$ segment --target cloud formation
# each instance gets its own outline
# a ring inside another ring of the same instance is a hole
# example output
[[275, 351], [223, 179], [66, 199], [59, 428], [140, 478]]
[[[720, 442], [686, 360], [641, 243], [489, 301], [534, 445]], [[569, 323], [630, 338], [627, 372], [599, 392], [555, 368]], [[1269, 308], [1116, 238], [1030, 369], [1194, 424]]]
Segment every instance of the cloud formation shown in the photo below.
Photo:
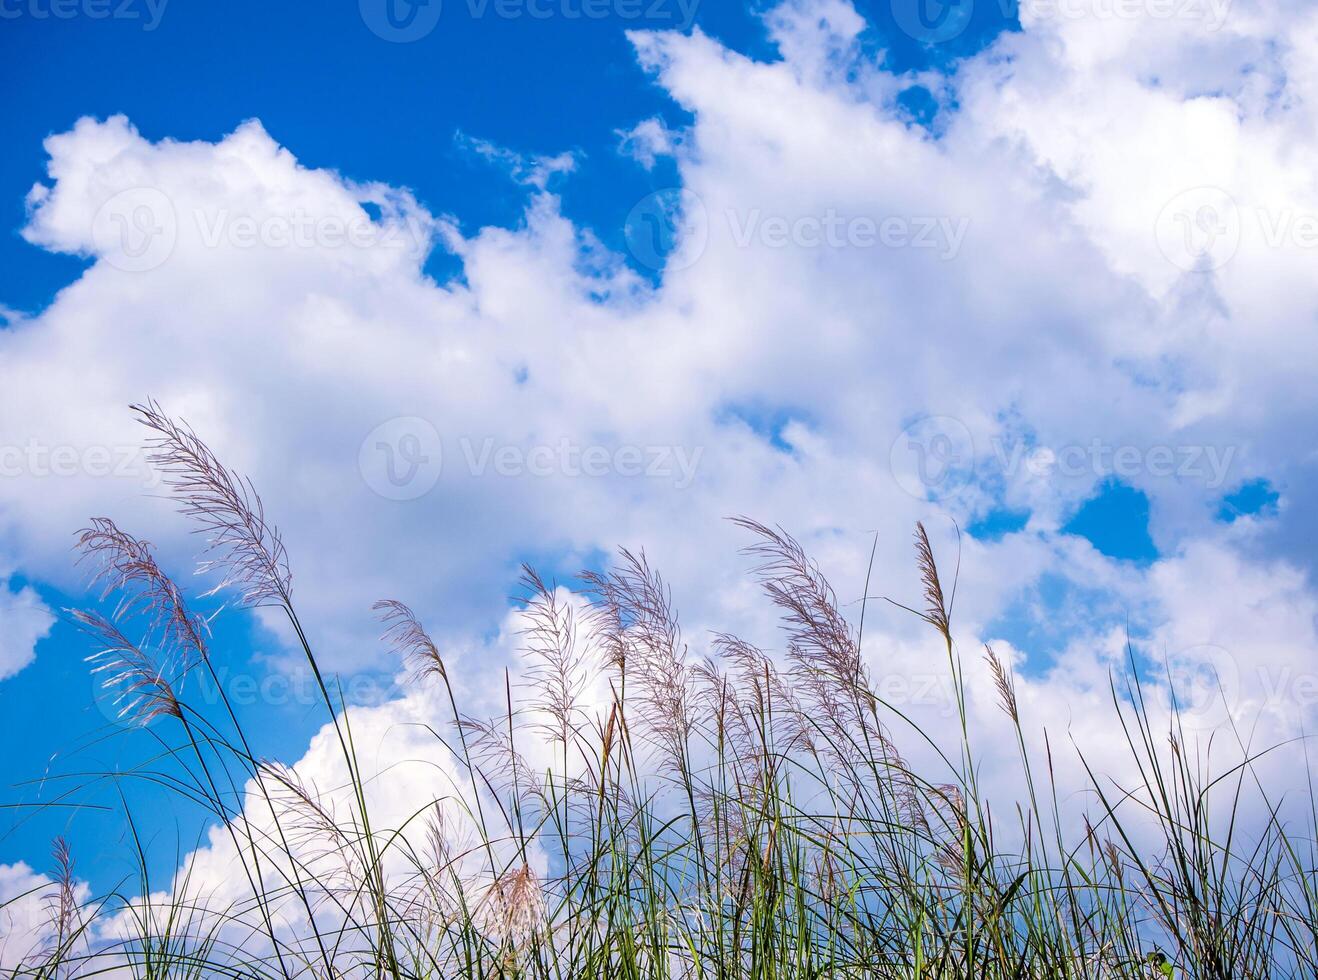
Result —
[[36, 645], [48, 635], [55, 621], [50, 609], [30, 586], [14, 589], [3, 584], [4, 580], [0, 575], [0, 681], [17, 673], [34, 660]]

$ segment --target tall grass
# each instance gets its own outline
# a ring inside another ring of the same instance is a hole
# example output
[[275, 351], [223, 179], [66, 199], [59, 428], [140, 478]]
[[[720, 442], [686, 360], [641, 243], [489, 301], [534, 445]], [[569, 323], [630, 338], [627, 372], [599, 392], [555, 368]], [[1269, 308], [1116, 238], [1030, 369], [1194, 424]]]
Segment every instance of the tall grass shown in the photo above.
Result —
[[[354, 710], [342, 704], [296, 613], [289, 559], [252, 486], [224, 466], [188, 427], [149, 404], [137, 409], [184, 513], [207, 537], [208, 563], [243, 605], [282, 612], [315, 678], [343, 779], [321, 791], [296, 770], [258, 758], [220, 684], [208, 627], [142, 541], [101, 518], [78, 536], [111, 610], [71, 614], [97, 644], [90, 658], [127, 718], [158, 744], [163, 765], [151, 776], [215, 815], [230, 868], [219, 890], [187, 863], [169, 883], [151, 881], [145, 845], [128, 816], [140, 879], [103, 897], [79, 898], [70, 849], [57, 843], [48, 939], [32, 951], [17, 974], [35, 977], [718, 978], [868, 978], [1315, 977], [1318, 969], [1314, 826], [1285, 826], [1248, 756], [1225, 773], [1208, 773], [1178, 723], [1150, 707], [1132, 655], [1129, 674], [1112, 682], [1113, 732], [1127, 745], [1136, 782], [1119, 788], [1102, 772], [1088, 772], [1089, 806], [1059, 799], [1052, 747], [1033, 752], [1010, 670], [991, 649], [982, 654], [1015, 744], [976, 746], [967, 717], [966, 659], [953, 640], [954, 584], [945, 582], [923, 526], [915, 534], [932, 653], [946, 668], [958, 723], [948, 732], [921, 732], [877, 694], [862, 647], [864, 609], [854, 629], [820, 570], [786, 531], [741, 519], [753, 574], [781, 620], [786, 652], [774, 657], [732, 634], [715, 635], [710, 659], [689, 656], [667, 586], [643, 555], [623, 551], [611, 570], [584, 573], [582, 593], [571, 597], [527, 568], [522, 586], [523, 671], [505, 680], [502, 711], [491, 717], [464, 714], [441, 649], [402, 601], [376, 603], [385, 637], [445, 711], [427, 730], [444, 753], [453, 777], [415, 788], [416, 810], [396, 826], [382, 826], [371, 803], [377, 774], [364, 768], [354, 733]], [[1021, 798], [1002, 801], [979, 784], [985, 754], [1019, 757]], [[196, 671], [210, 674], [221, 697], [219, 716], [194, 710], [180, 691]], [[1236, 815], [1259, 800], [1265, 817], [1246, 828]], [[909, 753], [938, 761], [920, 772], [898, 750], [904, 740]]]

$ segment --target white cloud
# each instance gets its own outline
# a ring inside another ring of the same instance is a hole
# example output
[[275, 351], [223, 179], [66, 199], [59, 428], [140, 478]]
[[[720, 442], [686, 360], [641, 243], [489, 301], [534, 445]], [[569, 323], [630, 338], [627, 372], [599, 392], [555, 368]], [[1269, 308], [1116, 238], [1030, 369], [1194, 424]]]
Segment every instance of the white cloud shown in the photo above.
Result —
[[32, 587], [26, 586], [15, 590], [3, 585], [4, 577], [0, 574], [0, 681], [15, 674], [33, 661], [37, 643], [48, 635], [55, 621], [54, 615]]
[[[56, 915], [58, 911], [62, 886], [60, 882], [22, 862], [0, 865], [0, 969], [13, 972], [21, 965], [40, 965], [43, 955], [48, 955], [57, 944], [62, 942], [77, 946], [70, 935], [60, 936]], [[86, 883], [73, 880], [71, 896], [77, 906], [84, 906], [90, 894]], [[69, 920], [75, 930], [80, 922], [76, 909]]]
[[573, 153], [565, 152], [550, 156], [527, 156], [485, 140], [460, 134], [457, 138], [458, 144], [493, 164], [505, 169], [515, 181], [542, 191], [546, 190], [550, 179], [558, 175], [571, 173], [575, 169], [577, 161]]
[[672, 156], [681, 142], [681, 134], [670, 129], [661, 118], [653, 117], [644, 120], [625, 132], [619, 132], [621, 151], [635, 159], [648, 170], [653, 169], [659, 157]]

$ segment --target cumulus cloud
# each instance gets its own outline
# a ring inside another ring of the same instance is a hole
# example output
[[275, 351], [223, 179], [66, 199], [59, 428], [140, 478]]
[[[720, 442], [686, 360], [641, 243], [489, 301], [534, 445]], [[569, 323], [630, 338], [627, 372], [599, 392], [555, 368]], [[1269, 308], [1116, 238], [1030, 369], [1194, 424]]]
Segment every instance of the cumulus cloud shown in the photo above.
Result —
[[[1022, 26], [931, 84], [948, 98], [930, 129], [914, 124], [897, 100], [904, 85], [859, 43], [864, 22], [848, 3], [800, 0], [767, 15], [781, 59], [757, 62], [698, 32], [633, 34], [638, 59], [692, 120], [681, 133], [644, 121], [625, 140], [642, 164], [673, 155], [682, 190], [637, 201], [626, 228], [634, 263], [660, 275], [656, 284], [564, 214], [548, 179], [571, 180], [569, 156], [524, 162], [485, 146], [529, 185], [523, 223], [464, 235], [453, 218], [428, 214], [407, 191], [306, 168], [255, 121], [214, 142], [149, 142], [126, 119], [86, 120], [47, 141], [49, 177], [29, 194], [29, 241], [96, 261], [45, 310], [0, 332], [0, 444], [20, 448], [0, 506], [4, 541], [24, 574], [70, 586], [65, 534], [98, 512], [155, 537], [176, 567], [191, 548], [183, 529], [140, 490], [156, 482], [124, 405], [150, 394], [195, 425], [222, 458], [254, 479], [293, 554], [293, 593], [328, 664], [347, 669], [378, 661], [368, 602], [394, 595], [439, 618], [450, 642], [473, 642], [498, 620], [515, 563], [529, 551], [579, 566], [620, 544], [646, 547], [673, 585], [696, 653], [711, 625], [779, 643], [733, 552], [745, 542], [722, 518], [742, 512], [796, 531], [850, 601], [859, 597], [874, 533], [878, 590], [906, 601], [917, 591], [908, 551], [911, 524], [929, 518], [942, 556], [956, 552], [949, 516], [965, 526], [1000, 508], [1029, 513], [1023, 530], [997, 538], [963, 535], [957, 638], [972, 651], [1009, 617], [1051, 624], [1061, 638], [1048, 652], [998, 644], [1019, 665], [1021, 705], [1033, 732], [1066, 730], [1103, 767], [1124, 765], [1110, 737], [1108, 677], [1124, 663], [1127, 618], [1142, 631], [1141, 647], [1212, 701], [1218, 668], [1233, 663], [1238, 712], [1263, 712], [1267, 737], [1291, 734], [1313, 714], [1298, 679], [1315, 641], [1311, 554], [1258, 543], [1312, 519], [1293, 499], [1313, 470], [1312, 449], [1295, 441], [1312, 427], [1317, 347], [1308, 340], [1318, 295], [1311, 269], [1318, 198], [1304, 164], [1312, 156], [1318, 16], [1237, 3], [1219, 19], [1114, 18], [1075, 4], [1025, 9]], [[1162, 556], [1146, 569], [1110, 560], [1064, 529], [1071, 513], [1117, 468], [1151, 500], [1151, 532]], [[879, 676], [918, 678], [935, 670], [916, 621], [867, 619], [868, 650]], [[1273, 522], [1217, 523], [1217, 501], [1231, 485], [1258, 475], [1292, 488]], [[398, 760], [424, 750], [384, 736], [418, 709], [412, 698], [379, 708], [361, 737]], [[464, 274], [440, 285], [422, 272], [431, 249], [452, 251]], [[975, 724], [1002, 724], [987, 674], [971, 698]], [[945, 703], [912, 708], [933, 729]], [[481, 655], [463, 660], [479, 690]], [[319, 740], [300, 767], [315, 770]]]
[[22, 862], [11, 865], [0, 865], [0, 902], [5, 902], [3, 912], [5, 941], [0, 944], [0, 966], [7, 970], [15, 970], [38, 947], [43, 937], [49, 931], [50, 917], [46, 908], [53, 884], [52, 879], [38, 873]]
[[620, 139], [620, 151], [633, 158], [648, 170], [652, 170], [659, 158], [673, 155], [681, 140], [681, 134], [675, 132], [668, 127], [662, 118], [653, 117], [642, 121], [626, 131], [617, 133]]
[[0, 575], [0, 681], [15, 674], [34, 660], [37, 643], [48, 635], [55, 620], [54, 615], [33, 588], [26, 586], [15, 590], [4, 585]]

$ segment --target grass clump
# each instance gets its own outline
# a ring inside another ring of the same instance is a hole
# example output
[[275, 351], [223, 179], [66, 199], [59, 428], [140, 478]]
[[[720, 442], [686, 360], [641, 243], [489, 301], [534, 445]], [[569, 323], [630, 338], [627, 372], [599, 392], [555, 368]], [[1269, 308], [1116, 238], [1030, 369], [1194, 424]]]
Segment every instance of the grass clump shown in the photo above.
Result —
[[[1317, 975], [1314, 835], [1293, 833], [1258, 780], [1250, 753], [1225, 773], [1206, 774], [1178, 722], [1150, 707], [1136, 671], [1112, 684], [1113, 730], [1123, 737], [1137, 781], [1121, 788], [1076, 756], [1090, 783], [1083, 812], [1059, 797], [1051, 745], [1035, 753], [1009, 667], [989, 648], [983, 658], [1015, 745], [976, 746], [967, 717], [965, 663], [952, 635], [955, 583], [946, 588], [924, 527], [916, 527], [916, 555], [934, 652], [947, 671], [958, 723], [949, 732], [924, 732], [877, 694], [862, 652], [864, 611], [853, 628], [825, 577], [788, 532], [743, 519], [754, 576], [781, 620], [786, 652], [775, 657], [731, 633], [713, 636], [708, 658], [689, 654], [667, 585], [642, 554], [623, 551], [611, 570], [586, 572], [575, 596], [526, 569], [522, 584], [523, 670], [505, 679], [501, 710], [492, 717], [464, 714], [441, 650], [406, 604], [392, 598], [375, 604], [387, 640], [445, 716], [425, 726], [446, 763], [404, 819], [382, 824], [374, 798], [381, 775], [364, 764], [354, 732], [355, 710], [342, 705], [297, 615], [288, 556], [252, 485], [224, 467], [192, 431], [150, 404], [137, 409], [184, 513], [206, 535], [209, 565], [242, 605], [280, 611], [303, 652], [325, 709], [339, 779], [322, 791], [296, 770], [257, 757], [218, 679], [208, 627], [142, 541], [100, 518], [78, 538], [112, 609], [72, 614], [97, 645], [90, 659], [128, 719], [151, 725], [167, 766], [156, 777], [215, 815], [228, 865], [223, 889], [187, 862], [164, 891], [152, 890], [144, 846], [129, 815], [141, 880], [104, 897], [80, 894], [68, 845], [57, 842], [48, 929], [14, 975], [40, 977], [575, 978], [882, 978], [1312, 977]], [[984, 752], [1019, 756], [1021, 799], [1002, 801], [978, 784]], [[222, 697], [218, 717], [194, 710], [180, 691], [193, 671], [209, 673]], [[1237, 819], [1249, 796], [1266, 815], [1247, 829]], [[898, 745], [934, 764], [911, 766]]]

